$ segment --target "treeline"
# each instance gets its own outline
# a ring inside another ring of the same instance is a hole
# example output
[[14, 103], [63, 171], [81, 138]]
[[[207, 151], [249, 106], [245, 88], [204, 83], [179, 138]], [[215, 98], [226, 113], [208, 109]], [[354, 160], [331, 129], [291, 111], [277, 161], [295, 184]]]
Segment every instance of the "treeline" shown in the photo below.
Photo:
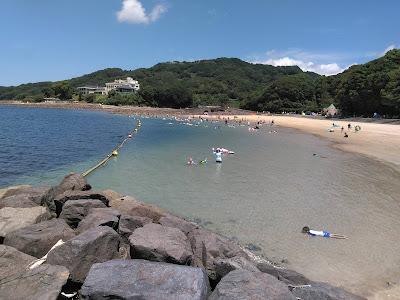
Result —
[[388, 52], [385, 56], [362, 65], [355, 65], [342, 73], [335, 76], [306, 76], [306, 73], [287, 76], [282, 77], [268, 84], [261, 94], [243, 104], [244, 108], [260, 111], [283, 112], [319, 111], [333, 102], [341, 111], [343, 116], [358, 116], [371, 117], [375, 113], [389, 117], [400, 117], [400, 50], [396, 49]]
[[[371, 116], [375, 113], [392, 117], [400, 116], [400, 51], [396, 49], [388, 52], [385, 56], [365, 64], [353, 66], [339, 75], [326, 77], [313, 73], [301, 71], [297, 66], [289, 67], [276, 67], [258, 64], [252, 64], [233, 58], [223, 58], [190, 62], [181, 62], [161, 63], [149, 68], [143, 68], [131, 71], [126, 71], [119, 69], [106, 69], [76, 78], [59, 82], [46, 82], [22, 85], [15, 87], [0, 87], [0, 99], [27, 99], [39, 101], [45, 97], [57, 97], [61, 99], [70, 99], [119, 105], [139, 105], [180, 108], [201, 105], [211, 105], [234, 106], [259, 111], [282, 112], [320, 111], [332, 103], [341, 109], [343, 115]], [[76, 87], [85, 85], [102, 86], [107, 82], [128, 76], [138, 79], [142, 88], [137, 94], [127, 94], [111, 93], [107, 96], [84, 96], [77, 94]]]

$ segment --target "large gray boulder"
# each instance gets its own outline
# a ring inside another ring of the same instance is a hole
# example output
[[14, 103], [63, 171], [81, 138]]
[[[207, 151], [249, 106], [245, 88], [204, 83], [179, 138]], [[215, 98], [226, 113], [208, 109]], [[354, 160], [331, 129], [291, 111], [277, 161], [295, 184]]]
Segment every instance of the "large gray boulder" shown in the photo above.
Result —
[[177, 217], [173, 215], [166, 213], [165, 216], [161, 217], [158, 222], [160, 224], [164, 226], [166, 226], [180, 229], [183, 232], [187, 235], [188, 233], [199, 227], [194, 223], [190, 222], [182, 218]]
[[207, 270], [208, 275], [212, 281], [218, 280], [218, 276], [215, 269], [215, 259], [220, 258], [224, 259], [239, 256], [247, 257], [243, 250], [236, 244], [221, 236], [207, 230], [201, 229], [195, 229], [189, 233], [188, 237], [190, 241], [193, 250], [194, 256], [192, 266], [203, 267]]
[[215, 270], [218, 277], [221, 278], [228, 274], [230, 272], [234, 270], [241, 269], [247, 270], [253, 272], [260, 272], [260, 270], [254, 265], [252, 261], [251, 261], [245, 257], [241, 256], [236, 256], [232, 258], [216, 258], [214, 261]]
[[65, 220], [70, 227], [76, 228], [81, 221], [89, 214], [90, 209], [95, 208], [106, 208], [105, 204], [99, 200], [94, 200], [90, 199], [88, 200], [79, 200], [67, 201], [63, 207], [62, 211], [59, 217]]
[[43, 257], [52, 247], [58, 240], [62, 239], [64, 242], [76, 236], [74, 232], [62, 219], [53, 219], [51, 220], [42, 222], [21, 228], [6, 235], [4, 240], [4, 244], [15, 248], [20, 251], [38, 258]]
[[5, 198], [12, 196], [23, 195], [30, 200], [38, 205], [42, 204], [41, 203], [41, 200], [45, 194], [49, 191], [50, 187], [44, 186], [33, 187], [28, 185], [29, 186], [20, 186], [12, 187], [2, 190], [5, 192], [0, 192], [0, 199]]
[[140, 258], [154, 261], [167, 262], [179, 264], [190, 264], [193, 256], [189, 241], [184, 233], [178, 229], [169, 227], [165, 227], [158, 224], [151, 223], [135, 230], [129, 238], [129, 242], [131, 246], [132, 250], [131, 252], [134, 258]]
[[58, 216], [60, 214], [64, 204], [68, 201], [90, 199], [99, 200], [105, 204], [107, 207], [109, 202], [108, 198], [104, 195], [102, 193], [90, 190], [90, 191], [69, 190], [59, 195], [54, 198], [54, 202], [56, 207], [56, 212]]
[[0, 209], [5, 207], [22, 208], [41, 206], [33, 202], [29, 197], [29, 195], [23, 194], [20, 194], [16, 195], [10, 196], [0, 199]]
[[77, 228], [77, 233], [81, 233], [91, 228], [98, 226], [107, 226], [112, 228], [117, 231], [119, 222], [120, 215], [121, 215], [119, 211], [109, 208], [91, 208], [88, 215], [80, 222]]
[[39, 207], [23, 208], [15, 208], [7, 207], [0, 209], [0, 243], [8, 233], [30, 225], [34, 224], [50, 219], [51, 215], [45, 207], [37, 206]]
[[123, 214], [134, 216], [148, 217], [154, 221], [152, 222], [157, 222], [163, 215], [164, 217], [165, 212], [156, 206], [138, 201], [132, 197], [126, 196], [121, 198], [115, 199], [110, 199], [109, 206], [120, 211]]
[[39, 299], [50, 300], [56, 300], [62, 288], [66, 283], [69, 276], [68, 270], [64, 267], [44, 264], [32, 270], [28, 268], [29, 264], [36, 259], [11, 247], [0, 245], [0, 299], [15, 300], [35, 300]]
[[134, 231], [138, 228], [142, 227], [147, 224], [152, 223], [152, 219], [151, 219], [147, 217], [134, 216], [126, 215], [121, 215], [119, 222], [119, 224], [118, 231], [120, 235], [126, 239], [130, 238], [129, 237], [132, 233]]
[[119, 256], [118, 255], [118, 250], [120, 239], [118, 234], [114, 230], [109, 227], [103, 226], [99, 226], [86, 231], [51, 251], [48, 255], [47, 262], [54, 265], [61, 265], [67, 267], [71, 274], [71, 280], [75, 282], [82, 283], [85, 279], [87, 273], [93, 264], [107, 261]]
[[365, 298], [352, 294], [344, 290], [330, 285], [326, 283], [318, 282], [312, 282], [310, 287], [300, 287], [292, 289], [292, 293], [297, 297], [303, 300], [366, 300]]
[[56, 206], [54, 202], [54, 199], [65, 192], [70, 190], [79, 191], [84, 191], [92, 189], [84, 177], [80, 174], [73, 173], [64, 177], [64, 178], [59, 185], [51, 187], [47, 193], [43, 196], [41, 200], [41, 204], [47, 206], [51, 212], [56, 213]]
[[222, 279], [218, 284], [209, 298], [209, 300], [285, 300], [297, 300], [290, 291], [287, 286], [272, 276], [261, 272], [251, 272], [246, 270], [240, 269], [231, 272], [224, 277]]
[[82, 299], [100, 300], [115, 299], [170, 300], [206, 300], [209, 292], [209, 285], [207, 276], [203, 270], [199, 268], [190, 267], [157, 262], [152, 262], [141, 260], [114, 260], [103, 263], [93, 265], [81, 289], [81, 295]]
[[292, 285], [306, 285], [310, 284], [311, 280], [310, 280], [303, 275], [295, 271], [273, 265], [266, 262], [262, 262], [257, 264], [257, 267], [261, 272], [269, 274], [275, 277], [279, 280], [282, 281], [287, 284]]

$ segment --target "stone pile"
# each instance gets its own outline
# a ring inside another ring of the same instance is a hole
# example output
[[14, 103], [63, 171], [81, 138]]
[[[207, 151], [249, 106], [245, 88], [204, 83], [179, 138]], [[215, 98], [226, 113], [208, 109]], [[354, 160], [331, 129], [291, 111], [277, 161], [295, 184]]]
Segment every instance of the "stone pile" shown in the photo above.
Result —
[[[362, 298], [325, 283], [313, 282], [297, 272], [276, 267], [266, 262], [257, 261], [237, 244], [224, 237], [204, 229], [193, 223], [170, 214], [153, 205], [140, 202], [129, 196], [124, 196], [112, 191], [92, 191], [90, 186], [80, 174], [69, 174], [58, 186], [48, 187], [19, 186], [0, 190], [0, 299], [161, 299], [196, 299], [200, 300], [251, 299], [293, 300], [298, 299], [310, 300], [319, 299], [357, 300]], [[46, 262], [34, 268], [31, 264], [47, 254]], [[60, 240], [64, 241], [62, 245], [51, 249]]]

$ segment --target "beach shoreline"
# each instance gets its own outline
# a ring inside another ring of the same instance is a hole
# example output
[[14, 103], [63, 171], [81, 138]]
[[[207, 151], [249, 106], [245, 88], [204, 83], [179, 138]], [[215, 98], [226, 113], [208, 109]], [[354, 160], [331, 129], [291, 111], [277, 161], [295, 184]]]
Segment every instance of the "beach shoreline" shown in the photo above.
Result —
[[[243, 122], [250, 122], [253, 128], [257, 122], [263, 122], [260, 131], [267, 133], [271, 130], [277, 130], [279, 135], [279, 127], [286, 127], [319, 137], [329, 141], [332, 146], [343, 151], [350, 152], [363, 155], [393, 167], [397, 172], [400, 168], [400, 164], [396, 159], [396, 153], [400, 153], [400, 129], [399, 125], [375, 123], [357, 122], [354, 119], [348, 120], [312, 118], [304, 116], [260, 115], [251, 112], [235, 110], [207, 115], [199, 114], [199, 110], [194, 110], [140, 107], [123, 106], [121, 107], [95, 104], [81, 103], [34, 103], [8, 102], [4, 103], [0, 102], [0, 104], [29, 107], [86, 110], [99, 111], [116, 114], [131, 115], [141, 115], [159, 117], [171, 117], [175, 116], [181, 119], [188, 118], [197, 119], [201, 118], [211, 120], [218, 120], [222, 122], [226, 119], [230, 123], [237, 122], [243, 119]], [[344, 139], [340, 129], [343, 124], [344, 128], [349, 122], [355, 125], [360, 125], [362, 130], [354, 134], [354, 129], [349, 134], [349, 139]], [[371, 290], [368, 296], [372, 299], [387, 299], [382, 296], [388, 291], [384, 290]], [[339, 125], [340, 127], [335, 127], [335, 132], [328, 132], [328, 129], [332, 127], [333, 122]], [[273, 119], [275, 126], [268, 126]], [[387, 143], [392, 148], [386, 149]], [[397, 293], [397, 284], [394, 289]], [[379, 293], [375, 297], [375, 292]]]
[[[70, 109], [101, 111], [117, 114], [134, 115], [143, 115], [157, 117], [173, 117], [215, 120], [233, 122], [249, 122], [253, 125], [259, 122], [268, 124], [274, 119], [274, 126], [290, 128], [294, 129], [323, 138], [331, 142], [333, 147], [340, 150], [365, 156], [380, 162], [400, 172], [400, 120], [381, 120], [356, 118], [340, 119], [328, 119], [319, 117], [315, 117], [295, 115], [269, 115], [236, 109], [232, 109], [224, 112], [217, 112], [206, 115], [202, 114], [203, 109], [181, 109], [106, 105], [89, 103], [63, 102], [55, 102], [25, 103], [21, 101], [0, 101], [0, 105], [11, 105], [23, 107]], [[356, 125], [360, 126], [361, 130], [357, 132], [353, 131]], [[353, 126], [350, 130], [346, 129], [349, 123]], [[350, 137], [343, 138], [346, 131]], [[339, 127], [331, 128], [333, 123]], [[341, 129], [342, 125], [344, 129], [342, 133]], [[331, 133], [329, 129], [335, 130]]]

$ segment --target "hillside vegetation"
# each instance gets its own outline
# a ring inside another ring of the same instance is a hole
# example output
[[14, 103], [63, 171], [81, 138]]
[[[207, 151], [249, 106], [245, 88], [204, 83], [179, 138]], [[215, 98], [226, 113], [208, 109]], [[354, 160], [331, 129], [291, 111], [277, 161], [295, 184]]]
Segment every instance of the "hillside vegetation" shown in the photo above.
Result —
[[[28, 99], [39, 102], [43, 97], [58, 97], [62, 99], [73, 98], [90, 102], [95, 101], [110, 104], [125, 104], [180, 108], [201, 105], [212, 105], [233, 106], [259, 111], [283, 112], [319, 111], [332, 102], [341, 109], [344, 115], [370, 116], [376, 112], [383, 115], [392, 116], [400, 116], [400, 50], [396, 49], [388, 52], [385, 56], [362, 65], [355, 65], [338, 75], [326, 77], [314, 73], [304, 72], [296, 66], [288, 67], [276, 67], [265, 65], [248, 63], [234, 58], [223, 58], [190, 62], [179, 62], [161, 63], [149, 68], [145, 68], [129, 71], [113, 68], [103, 70], [68, 80], [56, 82], [45, 82], [26, 84], [14, 87], [0, 87], [0, 99]], [[83, 97], [76, 94], [76, 87], [85, 85], [100, 86], [107, 82], [130, 76], [140, 81], [141, 87], [140, 93], [129, 95], [112, 93], [108, 96], [93, 96]]]

